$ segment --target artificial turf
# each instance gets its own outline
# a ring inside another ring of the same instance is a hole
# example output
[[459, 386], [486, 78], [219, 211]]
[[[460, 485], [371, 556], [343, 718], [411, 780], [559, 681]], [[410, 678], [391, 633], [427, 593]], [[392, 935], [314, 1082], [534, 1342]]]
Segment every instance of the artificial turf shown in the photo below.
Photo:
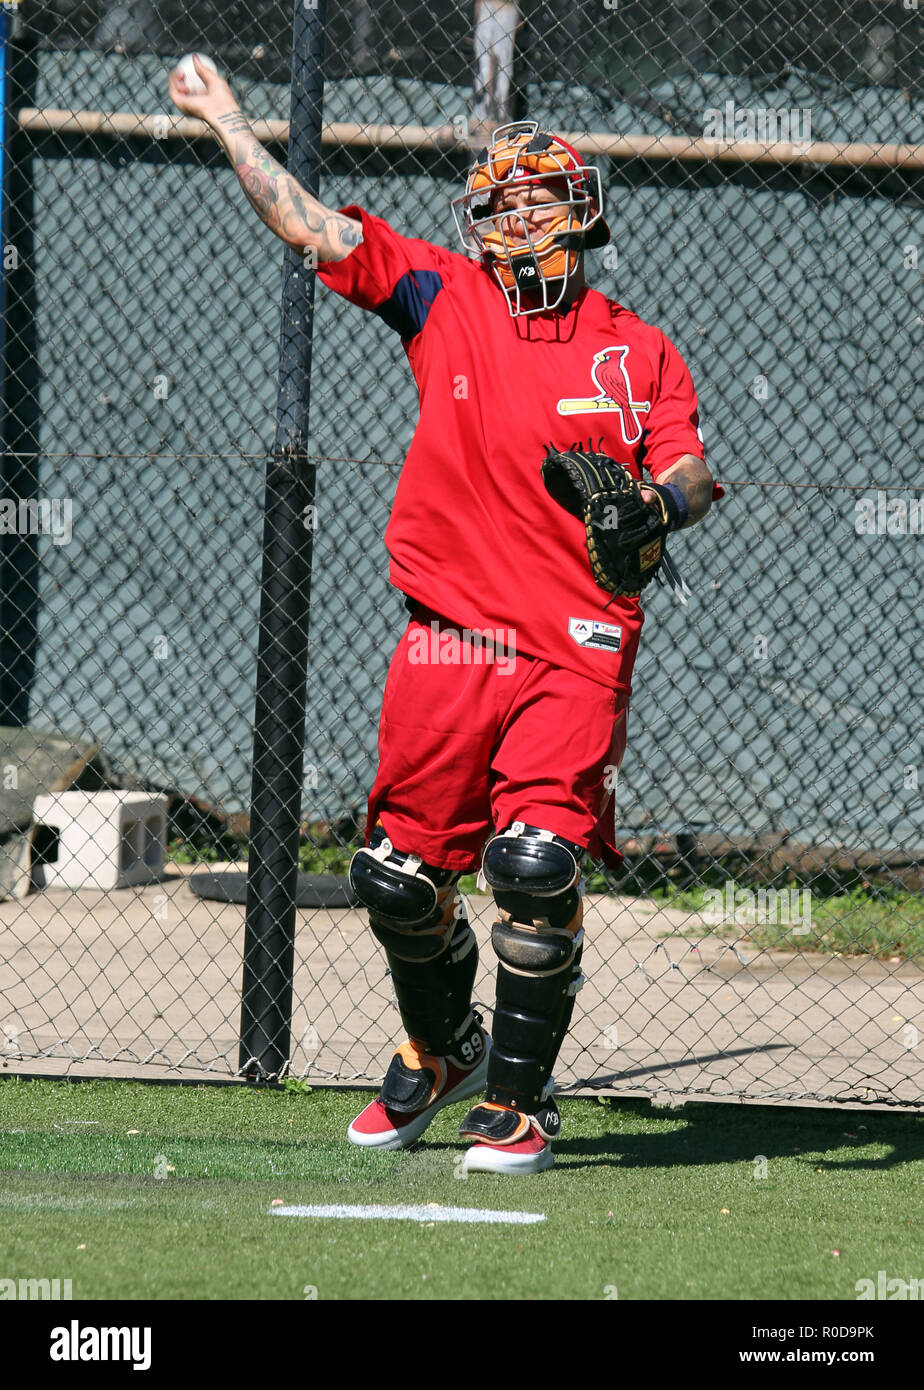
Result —
[[[346, 1126], [368, 1095], [317, 1089], [308, 1094], [239, 1087], [154, 1086], [125, 1082], [0, 1081], [0, 1276], [71, 1279], [74, 1299], [688, 1299], [856, 1299], [858, 1279], [924, 1279], [924, 1211], [920, 1203], [924, 1118], [896, 1112], [694, 1104], [670, 1112], [644, 1101], [561, 1100], [564, 1136], [555, 1144], [555, 1169], [531, 1178], [461, 1174], [457, 1129], [465, 1104], [443, 1111], [414, 1149], [394, 1154], [356, 1150], [345, 1139]], [[274, 1200], [289, 1204], [421, 1204], [542, 1213], [546, 1220], [526, 1227], [284, 1217], [272, 1214]]]

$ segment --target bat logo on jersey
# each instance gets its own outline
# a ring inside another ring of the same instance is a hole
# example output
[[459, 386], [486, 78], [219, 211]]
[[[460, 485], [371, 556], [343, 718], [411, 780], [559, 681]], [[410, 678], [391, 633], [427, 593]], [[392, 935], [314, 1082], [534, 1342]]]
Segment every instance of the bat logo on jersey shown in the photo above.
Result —
[[628, 345], [613, 345], [595, 354], [590, 371], [592, 380], [600, 394], [592, 398], [567, 398], [559, 400], [557, 408], [561, 415], [602, 411], [615, 411], [619, 413], [622, 435], [626, 444], [636, 444], [641, 440], [643, 427], [638, 413], [650, 411], [650, 401], [634, 401], [631, 384], [625, 363], [629, 350]]

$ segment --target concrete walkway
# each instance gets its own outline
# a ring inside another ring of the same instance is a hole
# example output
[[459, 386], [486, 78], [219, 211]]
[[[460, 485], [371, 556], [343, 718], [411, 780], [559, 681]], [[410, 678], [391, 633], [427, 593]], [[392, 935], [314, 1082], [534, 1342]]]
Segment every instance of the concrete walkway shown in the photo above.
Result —
[[[587, 899], [584, 989], [555, 1075], [560, 1087], [662, 1097], [836, 1100], [924, 1105], [924, 973], [914, 965], [753, 948], [743, 927], [738, 941], [717, 938], [696, 915], [641, 900], [592, 895]], [[244, 908], [196, 898], [187, 880], [196, 869], [171, 867], [165, 880], [149, 887], [106, 892], [49, 890], [0, 906], [0, 1066], [27, 1073], [200, 1078], [232, 1076], [236, 1071]], [[356, 910], [298, 912], [292, 1073], [365, 1084], [380, 1079], [401, 1030], [381, 952]], [[488, 1009], [493, 1001], [492, 904], [488, 897], [467, 900], [482, 954], [476, 996]]]

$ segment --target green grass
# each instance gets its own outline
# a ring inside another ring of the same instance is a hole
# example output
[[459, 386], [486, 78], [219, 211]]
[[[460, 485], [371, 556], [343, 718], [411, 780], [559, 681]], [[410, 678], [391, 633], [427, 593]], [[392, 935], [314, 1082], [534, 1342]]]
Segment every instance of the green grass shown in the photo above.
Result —
[[[801, 951], [810, 950], [845, 956], [870, 956], [924, 962], [924, 897], [912, 892], [857, 889], [829, 896], [811, 895], [810, 930], [795, 935], [791, 925], [750, 922], [712, 923], [703, 918], [716, 899], [705, 897], [705, 886], [688, 889], [653, 889], [644, 894], [626, 894], [661, 907], [684, 910], [697, 918], [696, 922], [662, 934], [700, 938], [707, 935], [746, 940], [755, 948]], [[591, 891], [609, 891], [611, 884], [598, 876], [587, 881]], [[476, 880], [474, 874], [460, 879], [460, 892], [474, 893]], [[739, 884], [756, 893], [761, 885]], [[799, 887], [799, 904], [806, 902]]]
[[[356, 845], [319, 847], [309, 842], [302, 842], [298, 850], [298, 866], [301, 872], [347, 876], [351, 859], [356, 849]], [[238, 862], [246, 862], [248, 858], [248, 845], [242, 840], [220, 851], [213, 846], [178, 839], [170, 842], [166, 852], [166, 861], [181, 864], [206, 864], [224, 860], [230, 855]]]
[[165, 853], [165, 860], [169, 863], [185, 864], [214, 863], [226, 858], [212, 845], [196, 845], [180, 839], [176, 839], [168, 843]]
[[[245, 1088], [164, 1087], [122, 1082], [71, 1084], [7, 1079], [0, 1082], [0, 1274], [72, 1279], [74, 1298], [302, 1299], [315, 1288], [319, 1299], [606, 1299], [711, 1299], [855, 1299], [855, 1282], [885, 1269], [891, 1277], [924, 1277], [919, 1199], [924, 1120], [903, 1114], [697, 1104], [675, 1111], [658, 1111], [645, 1102], [562, 1101], [564, 1128], [553, 1170], [529, 1179], [477, 1174], [460, 1181], [458, 1127], [465, 1105], [441, 1113], [416, 1148], [391, 1155], [356, 1150], [344, 1140], [345, 1126], [367, 1096], [318, 1090], [306, 1094]], [[529, 1228], [373, 1221], [299, 1220], [269, 1214], [276, 1198], [288, 1203], [430, 1203], [543, 1212], [547, 1220]]]
[[338, 845], [317, 847], [309, 842], [299, 845], [298, 862], [300, 871], [307, 873], [325, 874], [346, 877], [349, 871], [350, 862], [358, 847], [354, 844], [342, 846]]
[[[795, 935], [790, 925], [750, 923], [714, 925], [707, 923], [680, 929], [680, 934], [701, 936], [706, 934], [740, 938], [745, 935], [752, 946], [767, 949], [812, 950], [851, 956], [898, 957], [903, 960], [924, 961], [924, 898], [917, 894], [900, 892], [873, 896], [861, 888], [852, 892], [825, 898], [811, 897], [811, 928], [804, 934]], [[704, 888], [653, 896], [659, 906], [684, 909], [699, 915], [716, 900], [704, 898]]]

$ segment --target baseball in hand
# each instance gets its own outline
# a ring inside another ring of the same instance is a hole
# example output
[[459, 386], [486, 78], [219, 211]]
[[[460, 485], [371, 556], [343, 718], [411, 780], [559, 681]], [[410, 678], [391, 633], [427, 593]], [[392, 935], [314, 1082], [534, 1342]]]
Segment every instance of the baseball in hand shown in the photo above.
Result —
[[206, 55], [198, 53], [195, 55], [189, 54], [180, 59], [176, 66], [176, 70], [181, 74], [185, 81], [187, 93], [191, 95], [202, 95], [206, 93], [206, 87], [197, 73], [193, 61], [193, 56], [197, 57], [202, 65], [217, 73], [218, 69], [213, 61]]

